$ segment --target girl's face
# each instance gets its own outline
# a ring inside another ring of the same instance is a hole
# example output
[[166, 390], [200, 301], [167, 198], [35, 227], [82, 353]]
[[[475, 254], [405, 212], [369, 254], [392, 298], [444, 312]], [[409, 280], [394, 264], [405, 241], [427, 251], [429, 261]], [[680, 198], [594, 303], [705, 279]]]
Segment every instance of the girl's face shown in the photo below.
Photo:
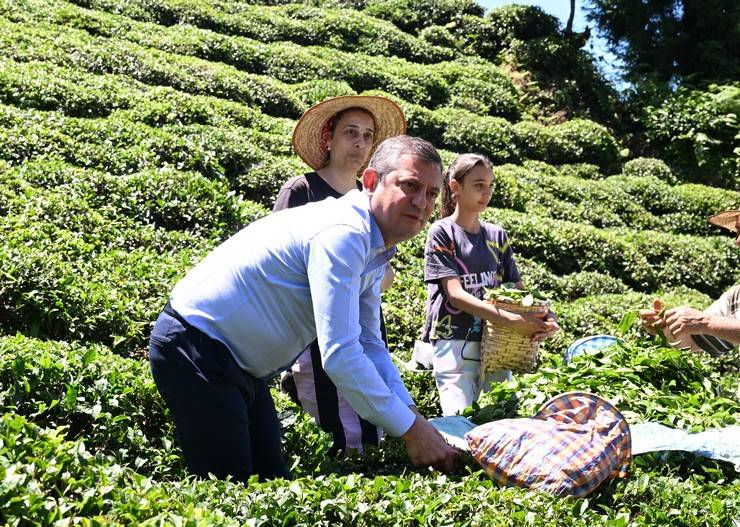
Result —
[[351, 111], [344, 114], [336, 124], [330, 143], [330, 164], [335, 164], [344, 167], [356, 167], [355, 170], [359, 170], [367, 161], [373, 145], [375, 132], [373, 119], [368, 113], [361, 111]]
[[487, 207], [492, 195], [493, 185], [493, 175], [491, 170], [485, 166], [478, 164], [465, 175], [461, 181], [455, 181], [457, 189], [453, 189], [456, 194], [457, 207], [464, 211], [474, 211], [480, 213]]

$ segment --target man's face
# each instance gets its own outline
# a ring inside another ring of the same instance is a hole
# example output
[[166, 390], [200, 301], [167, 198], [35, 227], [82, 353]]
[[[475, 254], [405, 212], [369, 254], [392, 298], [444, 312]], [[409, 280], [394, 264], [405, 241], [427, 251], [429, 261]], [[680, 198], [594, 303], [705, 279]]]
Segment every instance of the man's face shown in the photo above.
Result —
[[363, 171], [363, 183], [366, 191], [370, 196], [371, 211], [382, 233], [386, 248], [414, 237], [423, 229], [431, 216], [442, 185], [442, 175], [438, 166], [421, 160], [412, 155], [405, 154], [398, 160], [396, 169], [386, 175], [382, 182], [378, 182], [378, 174], [372, 167]]

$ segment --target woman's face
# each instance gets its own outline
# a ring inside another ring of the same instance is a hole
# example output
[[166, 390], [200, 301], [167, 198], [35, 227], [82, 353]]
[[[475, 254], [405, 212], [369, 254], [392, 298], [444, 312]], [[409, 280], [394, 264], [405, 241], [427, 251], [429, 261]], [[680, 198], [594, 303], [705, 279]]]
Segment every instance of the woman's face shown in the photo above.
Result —
[[462, 181], [458, 181], [456, 196], [457, 203], [460, 208], [467, 211], [481, 212], [486, 209], [490, 201], [493, 187], [493, 175], [491, 169], [483, 165], [479, 164], [472, 168], [462, 179]]
[[740, 214], [736, 219], [735, 232], [736, 230], [736, 238], [735, 242], [738, 247], [740, 247]]
[[336, 124], [331, 138], [329, 142], [330, 147], [329, 166], [358, 171], [366, 164], [374, 142], [375, 132], [375, 127], [373, 119], [368, 113], [358, 110], [354, 110], [343, 114]]

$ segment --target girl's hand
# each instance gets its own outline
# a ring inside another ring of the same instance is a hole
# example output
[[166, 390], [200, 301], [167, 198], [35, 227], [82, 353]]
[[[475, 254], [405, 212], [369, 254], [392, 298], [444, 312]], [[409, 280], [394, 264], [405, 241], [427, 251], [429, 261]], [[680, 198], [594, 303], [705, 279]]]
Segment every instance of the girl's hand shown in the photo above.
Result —
[[560, 330], [560, 327], [554, 319], [547, 319], [546, 322], [548, 326], [547, 331], [534, 333], [532, 336], [532, 341], [539, 342], [551, 336]]
[[551, 323], [558, 324], [553, 321], [544, 320], [548, 317], [548, 313], [522, 313], [518, 314], [506, 312], [507, 316], [508, 325], [518, 332], [533, 337], [538, 334], [543, 334], [549, 332], [551, 328]]

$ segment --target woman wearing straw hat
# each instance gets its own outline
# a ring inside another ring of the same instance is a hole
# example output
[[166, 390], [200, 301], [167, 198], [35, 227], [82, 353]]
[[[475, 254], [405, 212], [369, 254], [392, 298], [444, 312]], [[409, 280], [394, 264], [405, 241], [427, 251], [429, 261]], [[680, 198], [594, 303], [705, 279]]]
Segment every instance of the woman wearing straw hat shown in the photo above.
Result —
[[[687, 306], [683, 306], [667, 310], [661, 317], [663, 302], [657, 298], [653, 304], [653, 308], [639, 311], [644, 328], [651, 332], [661, 329], [673, 347], [686, 348], [696, 352], [703, 351], [715, 356], [729, 352], [734, 348], [740, 346], [740, 283], [727, 290], [720, 298], [703, 312]], [[708, 217], [708, 221], [712, 224], [730, 231], [736, 236], [735, 244], [740, 248], [740, 210], [726, 210]]]
[[[402, 109], [387, 98], [375, 96], [343, 96], [322, 101], [305, 112], [294, 128], [292, 143], [297, 155], [314, 171], [290, 179], [282, 187], [275, 202], [274, 211], [303, 205], [331, 197], [337, 198], [354, 189], [363, 188], [357, 178], [377, 145], [387, 138], [405, 133], [406, 125]], [[317, 340], [306, 348], [292, 368], [282, 379], [282, 388], [316, 420], [323, 430], [332, 434], [334, 439], [333, 453], [345, 452], [351, 449], [363, 450], [363, 445], [378, 445], [383, 431], [357, 415], [323, 370]], [[384, 291], [393, 280], [392, 269], [388, 266], [381, 287]], [[381, 328], [385, 341], [385, 327]]]

